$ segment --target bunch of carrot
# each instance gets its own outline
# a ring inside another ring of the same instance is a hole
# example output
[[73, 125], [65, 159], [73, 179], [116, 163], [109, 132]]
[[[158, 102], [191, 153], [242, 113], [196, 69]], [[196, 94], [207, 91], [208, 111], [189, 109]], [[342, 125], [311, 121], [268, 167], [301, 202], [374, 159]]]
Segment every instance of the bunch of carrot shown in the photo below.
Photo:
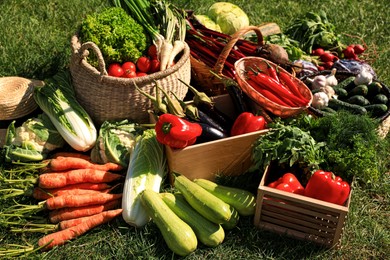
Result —
[[122, 170], [122, 166], [111, 163], [101, 164], [92, 163], [88, 155], [76, 153], [62, 153], [56, 155], [49, 160], [44, 173], [39, 174], [36, 184], [31, 195], [40, 202], [35, 207], [30, 205], [24, 205], [18, 204], [10, 208], [9, 212], [24, 213], [31, 209], [40, 210], [48, 210], [49, 222], [56, 225], [56, 231], [46, 235], [39, 239], [38, 244], [44, 251], [60, 245], [85, 233], [95, 227], [111, 220], [120, 215], [122, 211], [120, 207], [121, 203], [122, 193], [110, 193], [116, 186], [110, 185], [114, 182], [120, 180], [124, 177], [119, 171]]

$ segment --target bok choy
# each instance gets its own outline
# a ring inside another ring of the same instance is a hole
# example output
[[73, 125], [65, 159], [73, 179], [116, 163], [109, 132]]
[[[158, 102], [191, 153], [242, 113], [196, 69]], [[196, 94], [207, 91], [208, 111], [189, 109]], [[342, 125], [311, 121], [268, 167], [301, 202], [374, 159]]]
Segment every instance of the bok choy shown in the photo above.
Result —
[[34, 92], [34, 99], [43, 112], [45, 112], [49, 117], [51, 121], [64, 139], [72, 148], [78, 151], [87, 151], [93, 147], [97, 138], [97, 131], [92, 120], [83, 107], [76, 100], [71, 81], [70, 73], [65, 71], [61, 71], [50, 79], [46, 80], [44, 86], [36, 88]]
[[143, 134], [138, 136], [136, 142], [134, 149], [130, 156], [130, 160], [125, 181], [123, 190], [122, 205], [123, 212], [122, 215], [125, 221], [130, 225], [137, 227], [141, 227], [149, 222], [150, 218], [143, 207], [139, 196], [142, 191], [146, 189], [150, 189], [156, 192], [159, 192], [162, 181], [166, 174], [166, 159], [164, 153], [163, 145], [158, 142], [156, 138], [156, 134], [154, 129], [148, 129], [143, 132]]

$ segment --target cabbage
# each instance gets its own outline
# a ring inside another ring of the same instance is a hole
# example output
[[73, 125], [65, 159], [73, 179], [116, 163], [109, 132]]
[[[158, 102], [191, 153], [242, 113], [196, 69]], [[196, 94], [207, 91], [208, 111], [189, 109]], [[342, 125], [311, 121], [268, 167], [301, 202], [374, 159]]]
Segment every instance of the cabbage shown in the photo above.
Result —
[[214, 21], [209, 17], [206, 15], [202, 15], [198, 14], [200, 15], [195, 15], [195, 18], [203, 25], [209, 29], [219, 32], [222, 32], [220, 26]]
[[231, 35], [242, 28], [249, 26], [249, 19], [247, 15], [241, 8], [234, 4], [226, 2], [217, 2], [210, 6], [208, 10], [207, 15], [220, 26], [222, 32], [226, 34]]
[[134, 148], [136, 137], [140, 134], [142, 134], [143, 128], [137, 124], [130, 122], [127, 120], [123, 120], [118, 122], [113, 122], [105, 121], [101, 126], [99, 131], [99, 135], [95, 144], [91, 151], [91, 160], [94, 162], [103, 164], [109, 162], [115, 163], [124, 166], [122, 167], [127, 167], [129, 162], [130, 155]]
[[50, 120], [46, 114], [41, 114], [36, 117], [28, 119], [19, 127], [15, 127], [15, 120], [10, 124], [7, 129], [6, 139], [4, 147], [5, 151], [5, 161], [9, 162], [14, 161], [30, 162], [42, 160], [46, 158], [48, 153], [56, 149], [64, 146], [65, 141]]

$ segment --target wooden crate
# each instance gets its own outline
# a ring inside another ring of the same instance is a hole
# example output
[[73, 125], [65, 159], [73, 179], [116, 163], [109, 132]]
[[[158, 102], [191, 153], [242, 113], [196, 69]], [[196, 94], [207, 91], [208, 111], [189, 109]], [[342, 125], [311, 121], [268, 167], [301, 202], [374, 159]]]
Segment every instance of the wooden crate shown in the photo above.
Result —
[[[251, 147], [254, 141], [262, 134], [266, 133], [268, 130], [263, 130], [238, 136], [229, 137], [223, 139], [189, 146], [183, 149], [172, 149], [168, 146], [165, 147], [170, 172], [176, 172], [184, 175], [190, 179], [199, 178], [214, 180], [217, 175], [221, 175], [236, 176], [244, 173], [251, 165]], [[234, 115], [235, 111], [229, 95], [222, 95], [213, 97], [216, 106], [228, 115]]]
[[351, 193], [346, 203], [342, 206], [304, 196], [283, 191], [265, 186], [271, 181], [268, 181], [271, 170], [267, 169], [261, 180], [258, 190], [255, 215], [254, 220], [254, 225], [259, 228], [284, 235], [287, 235], [295, 238], [313, 242], [329, 248], [333, 247], [335, 248], [339, 247], [342, 234], [349, 209], [351, 197]]

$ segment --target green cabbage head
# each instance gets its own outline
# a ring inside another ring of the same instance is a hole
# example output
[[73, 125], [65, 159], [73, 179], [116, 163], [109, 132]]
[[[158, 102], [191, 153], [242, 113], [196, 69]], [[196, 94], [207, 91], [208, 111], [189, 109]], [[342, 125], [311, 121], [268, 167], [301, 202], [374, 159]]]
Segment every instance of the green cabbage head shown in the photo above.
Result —
[[249, 19], [247, 15], [241, 8], [234, 4], [226, 2], [215, 2], [208, 10], [207, 15], [220, 26], [221, 30], [223, 33], [231, 35], [242, 28], [249, 26]]

